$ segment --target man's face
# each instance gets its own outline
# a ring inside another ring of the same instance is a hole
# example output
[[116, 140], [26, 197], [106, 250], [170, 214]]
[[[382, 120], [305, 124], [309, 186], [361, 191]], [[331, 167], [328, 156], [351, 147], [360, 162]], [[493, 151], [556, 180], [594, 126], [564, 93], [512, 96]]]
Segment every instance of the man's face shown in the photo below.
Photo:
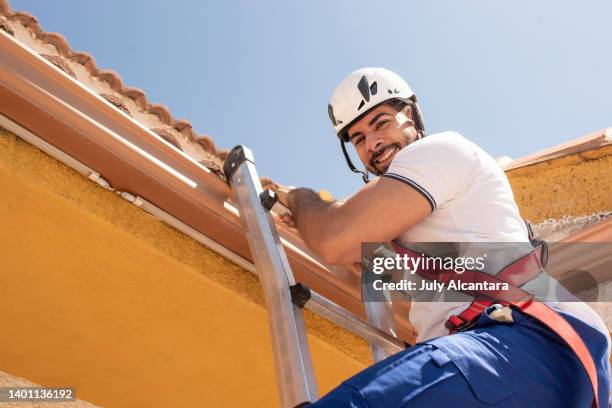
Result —
[[[386, 172], [391, 162], [399, 150], [418, 139], [419, 135], [411, 119], [399, 122], [396, 118], [398, 112], [394, 105], [388, 104], [382, 104], [376, 107], [348, 129], [347, 134], [350, 142], [354, 146], [361, 161], [369, 171], [376, 175], [380, 175]], [[412, 117], [410, 109], [407, 105], [402, 111], [408, 119]]]

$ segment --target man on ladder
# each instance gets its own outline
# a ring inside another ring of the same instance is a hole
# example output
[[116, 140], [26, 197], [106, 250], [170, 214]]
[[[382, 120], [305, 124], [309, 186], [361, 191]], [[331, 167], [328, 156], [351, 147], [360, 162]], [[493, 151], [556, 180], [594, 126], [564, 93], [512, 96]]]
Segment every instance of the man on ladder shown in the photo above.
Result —
[[[455, 132], [426, 135], [421, 114], [415, 95], [403, 79], [384, 68], [366, 68], [350, 73], [334, 91], [328, 108], [330, 117], [349, 167], [368, 181], [368, 172], [378, 176], [343, 202], [327, 203], [313, 190], [278, 188], [277, 198], [290, 209], [292, 215], [282, 217], [284, 222], [297, 228], [305, 243], [328, 264], [350, 264], [361, 261], [360, 244], [364, 242], [393, 242], [397, 253], [413, 256], [417, 254], [399, 243], [459, 243], [480, 242], [503, 243], [530, 243], [532, 238], [520, 215], [507, 178], [494, 159], [476, 145]], [[417, 344], [368, 368], [345, 382], [311, 406], [317, 407], [432, 407], [453, 405], [460, 407], [571, 407], [608, 406], [610, 393], [610, 341], [605, 325], [588, 306], [580, 302], [541, 302], [534, 299], [527, 288], [542, 276], [544, 247], [506, 261], [477, 279], [494, 279], [511, 283], [512, 290], [522, 296], [514, 299], [479, 292], [461, 293], [466, 302], [413, 302], [409, 318], [418, 333]], [[365, 168], [362, 172], [353, 166], [344, 143], [351, 143]], [[417, 271], [425, 280], [438, 278], [424, 271]]]

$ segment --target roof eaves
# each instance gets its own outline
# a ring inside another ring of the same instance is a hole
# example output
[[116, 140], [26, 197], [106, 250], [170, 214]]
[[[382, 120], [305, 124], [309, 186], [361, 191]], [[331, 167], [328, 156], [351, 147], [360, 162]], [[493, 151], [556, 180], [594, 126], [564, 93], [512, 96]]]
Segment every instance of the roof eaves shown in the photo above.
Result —
[[[59, 33], [45, 32], [36, 18], [28, 12], [14, 12], [6, 0], [0, 0], [0, 14], [4, 15], [8, 20], [18, 22], [29, 29], [35, 37], [44, 43], [53, 46], [62, 57], [82, 65], [88, 72], [91, 77], [97, 78], [109, 85], [112, 90], [134, 102], [143, 112], [156, 115], [162, 123], [179, 132], [189, 140], [200, 144], [211, 156], [213, 162], [216, 158], [221, 162], [228, 151], [218, 149], [210, 136], [196, 134], [190, 121], [183, 119], [174, 119], [170, 111], [165, 105], [152, 103], [148, 100], [144, 91], [138, 88], [125, 86], [120, 76], [114, 70], [101, 69], [97, 67], [95, 60], [90, 53], [73, 51], [67, 40]], [[13, 31], [8, 25], [7, 29]]]
[[608, 242], [612, 243], [612, 217], [608, 217], [606, 220], [590, 226], [580, 231], [569, 236], [562, 241], [564, 242]]
[[[612, 146], [612, 126], [570, 141], [529, 155], [515, 160], [504, 166], [505, 172], [510, 172], [543, 163], [549, 163], [555, 160], [574, 155], [580, 155], [586, 158], [590, 158], [597, 156], [597, 152], [601, 149]], [[606, 152], [601, 151], [602, 154], [609, 154], [606, 148]]]

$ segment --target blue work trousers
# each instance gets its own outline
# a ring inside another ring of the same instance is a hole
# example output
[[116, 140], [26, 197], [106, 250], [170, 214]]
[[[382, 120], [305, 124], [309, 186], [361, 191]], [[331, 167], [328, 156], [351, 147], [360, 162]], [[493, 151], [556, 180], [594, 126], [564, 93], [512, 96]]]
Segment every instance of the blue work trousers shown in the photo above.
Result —
[[[501, 323], [489, 317], [490, 307], [480, 318], [476, 327], [470, 330], [420, 343], [371, 366], [343, 383], [308, 408], [345, 407], [355, 408], [446, 407], [501, 407], [505, 408], [540, 407], [579, 407], [590, 408], [593, 399], [592, 390], [587, 374], [578, 359], [559, 337], [536, 320], [516, 310], [512, 311], [514, 323]], [[581, 336], [593, 356], [598, 372], [598, 383], [600, 407], [608, 407], [610, 398], [610, 368], [606, 336], [591, 326], [564, 312], [560, 312]]]

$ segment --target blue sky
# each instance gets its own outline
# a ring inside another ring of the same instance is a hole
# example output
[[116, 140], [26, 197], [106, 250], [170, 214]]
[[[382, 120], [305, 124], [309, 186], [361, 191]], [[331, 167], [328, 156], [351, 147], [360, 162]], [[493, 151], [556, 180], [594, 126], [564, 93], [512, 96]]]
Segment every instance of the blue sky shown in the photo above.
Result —
[[264, 1], [213, 1], [109, 0], [102, 1], [62, 0], [9, 0], [13, 9], [32, 12], [46, 30], [62, 33], [75, 50], [91, 52], [99, 67], [118, 71], [126, 85], [143, 88], [151, 102], [166, 104], [176, 118], [190, 119], [197, 133], [211, 135], [219, 147], [229, 148], [242, 143], [253, 149], [260, 174], [286, 184], [329, 189], [337, 198], [350, 194], [362, 184], [359, 177], [347, 170], [327, 115], [328, 98], [336, 84], [348, 73], [363, 66], [384, 66], [402, 75], [418, 95], [429, 133], [455, 129], [479, 144], [493, 156], [506, 155], [516, 158], [612, 125], [612, 50], [609, 31], [612, 1], [430, 1]]

